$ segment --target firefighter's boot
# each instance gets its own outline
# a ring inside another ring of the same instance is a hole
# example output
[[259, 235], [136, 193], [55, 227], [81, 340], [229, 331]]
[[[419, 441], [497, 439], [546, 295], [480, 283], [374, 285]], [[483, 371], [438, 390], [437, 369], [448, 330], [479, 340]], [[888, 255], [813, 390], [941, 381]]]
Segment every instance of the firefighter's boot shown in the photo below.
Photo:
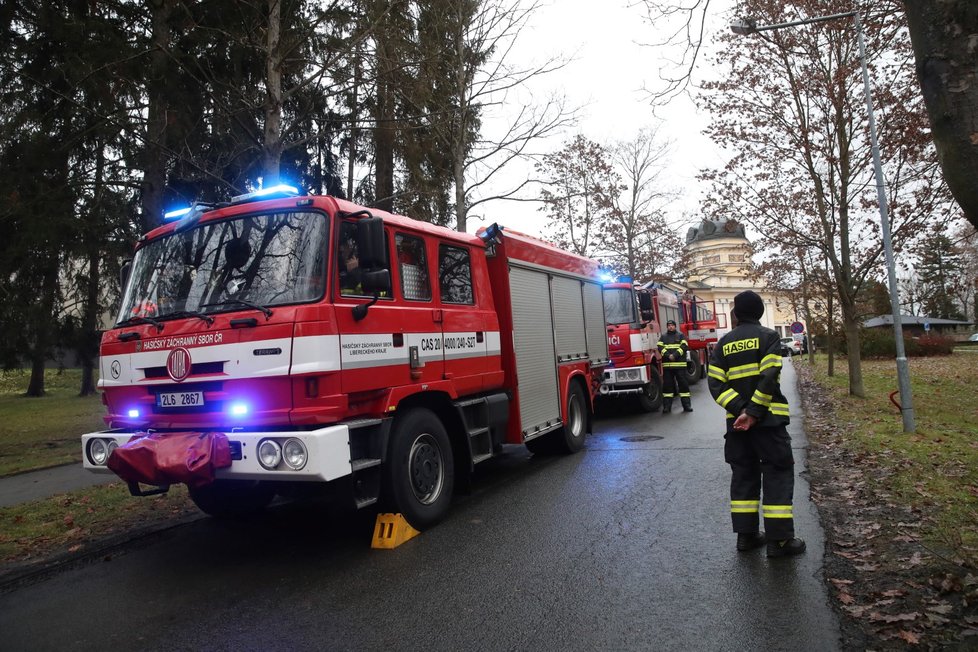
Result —
[[662, 405], [662, 410], [663, 414], [667, 414], [671, 412], [672, 406], [672, 398], [664, 398]]
[[762, 532], [755, 532], [751, 533], [738, 533], [736, 546], [737, 550], [743, 552], [753, 550], [762, 546], [767, 542], [765, 534]]
[[767, 557], [781, 557], [792, 556], [801, 554], [805, 551], [806, 547], [804, 540], [796, 537], [790, 539], [778, 541], [767, 541]]
[[691, 399], [688, 397], [681, 397], [681, 401], [683, 410], [683, 412], [691, 412], [694, 410], [691, 406]]

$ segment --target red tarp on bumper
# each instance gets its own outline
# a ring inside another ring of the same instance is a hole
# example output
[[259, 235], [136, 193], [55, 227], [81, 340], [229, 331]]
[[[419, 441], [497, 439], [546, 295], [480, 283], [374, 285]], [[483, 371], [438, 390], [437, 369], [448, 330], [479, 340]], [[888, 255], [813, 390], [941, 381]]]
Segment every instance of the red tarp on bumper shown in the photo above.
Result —
[[107, 467], [129, 484], [140, 483], [158, 486], [167, 486], [183, 482], [194, 489], [213, 482], [215, 469], [230, 467], [232, 462], [229, 441], [225, 433], [209, 432], [179, 432], [175, 433], [153, 433], [137, 436], [113, 451], [107, 462]]

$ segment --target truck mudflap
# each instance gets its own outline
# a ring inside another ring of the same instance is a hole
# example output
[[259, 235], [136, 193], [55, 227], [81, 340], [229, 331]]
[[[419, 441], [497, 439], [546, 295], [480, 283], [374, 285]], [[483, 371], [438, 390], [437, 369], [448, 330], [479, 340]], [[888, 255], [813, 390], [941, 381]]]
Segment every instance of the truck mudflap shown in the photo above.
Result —
[[[176, 433], [152, 433], [134, 437], [126, 443], [113, 450], [106, 463], [111, 470], [129, 485], [130, 492], [134, 495], [147, 495], [166, 491], [171, 484], [185, 483], [192, 488], [201, 487], [214, 482], [216, 470], [230, 467], [232, 463], [230, 444], [227, 436], [220, 432], [180, 432]], [[156, 490], [144, 491], [140, 489], [139, 484], [156, 485]]]

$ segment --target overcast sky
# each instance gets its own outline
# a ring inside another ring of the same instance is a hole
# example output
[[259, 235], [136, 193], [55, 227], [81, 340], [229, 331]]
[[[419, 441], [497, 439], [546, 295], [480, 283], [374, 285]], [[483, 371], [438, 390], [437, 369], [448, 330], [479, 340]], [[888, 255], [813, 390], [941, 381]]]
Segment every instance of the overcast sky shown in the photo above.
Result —
[[[644, 19], [640, 7], [628, 8], [626, 0], [554, 0], [551, 5], [540, 8], [521, 37], [516, 56], [539, 60], [559, 53], [574, 58], [565, 69], [534, 81], [531, 91], [542, 100], [552, 88], [563, 90], [571, 105], [583, 107], [578, 127], [542, 147], [547, 151], [555, 150], [578, 133], [603, 144], [634, 138], [642, 127], [654, 126], [661, 118], [660, 133], [673, 141], [668, 183], [683, 196], [670, 210], [670, 221], [681, 234], [695, 221], [700, 188], [694, 177], [700, 167], [723, 165], [722, 152], [700, 133], [708, 121], [689, 97], [678, 97], [667, 107], [653, 112], [643, 87], [654, 85], [667, 51], [640, 45], [661, 38]], [[535, 203], [492, 202], [476, 210], [487, 218], [532, 234], [540, 234], [546, 222]], [[728, 16], [717, 10], [709, 30], [723, 29]], [[524, 169], [513, 169], [508, 183], [526, 173]], [[725, 7], [727, 0], [713, 0], [719, 11]], [[710, 70], [701, 70], [697, 76], [710, 75]], [[473, 220], [470, 231], [483, 223]]]

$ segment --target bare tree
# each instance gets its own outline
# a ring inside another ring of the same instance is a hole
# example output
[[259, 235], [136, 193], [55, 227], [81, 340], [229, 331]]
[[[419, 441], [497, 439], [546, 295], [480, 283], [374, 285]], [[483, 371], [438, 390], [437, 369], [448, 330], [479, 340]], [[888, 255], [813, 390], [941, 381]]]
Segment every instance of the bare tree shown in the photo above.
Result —
[[657, 129], [644, 129], [633, 140], [619, 143], [614, 147], [611, 157], [612, 163], [622, 180], [622, 191], [611, 196], [613, 208], [604, 219], [601, 229], [603, 253], [608, 253], [613, 268], [635, 279], [649, 280], [680, 275], [678, 264], [682, 258], [682, 244], [678, 235], [666, 223], [665, 208], [676, 196], [664, 184], [662, 177], [671, 143], [660, 139]]
[[603, 248], [601, 239], [603, 226], [613, 208], [617, 196], [623, 189], [620, 176], [614, 171], [607, 148], [578, 134], [560, 150], [544, 156], [536, 168], [546, 184], [541, 191], [542, 210], [549, 216], [548, 233], [558, 245], [584, 256], [595, 256]]
[[[978, 150], [975, 146], [975, 126], [978, 122], [978, 59], [974, 53], [973, 35], [978, 34], [978, 15], [973, 0], [887, 0], [874, 3], [873, 11], [891, 13], [904, 10], [913, 47], [919, 89], [923, 96], [933, 138], [946, 182], [969, 222], [978, 228], [978, 184], [973, 183], [978, 174]], [[655, 104], [666, 103], [689, 88], [704, 40], [707, 18], [719, 3], [715, 0], [637, 0], [634, 4], [642, 8], [648, 22], [653, 26], [670, 25], [666, 37], [649, 45], [680, 53], [660, 73], [660, 84], [650, 90], [650, 100]], [[809, 17], [850, 10], [851, 5], [831, 10], [823, 3], [810, 6]], [[741, 16], [752, 17], [744, 8], [750, 5], [738, 1], [735, 5]], [[787, 15], [801, 2], [784, 3]], [[782, 15], [771, 15], [771, 23], [786, 22]]]
[[[816, 248], [828, 259], [842, 311], [848, 351], [850, 394], [864, 395], [860, 365], [858, 296], [865, 284], [879, 273], [882, 248], [869, 145], [863, 109], [856, 44], [851, 24], [843, 21], [837, 24], [772, 32], [769, 37], [731, 42], [718, 58], [729, 70], [722, 81], [704, 84], [712, 92], [704, 101], [713, 118], [709, 133], [718, 143], [736, 153], [724, 169], [703, 175], [715, 185], [706, 207], [714, 215], [732, 215], [772, 238], [764, 246], [788, 254], [796, 247]], [[928, 148], [917, 96], [906, 63], [910, 57], [897, 14], [888, 13], [866, 21], [870, 63], [875, 81], [874, 98], [879, 108], [885, 173], [893, 218], [892, 235], [897, 248], [918, 233], [922, 223], [947, 219], [950, 209], [932, 148]], [[784, 3], [774, 0], [749, 0], [740, 5], [761, 21], [773, 22], [785, 12]], [[828, 0], [818, 3], [819, 10], [842, 10], [850, 6]], [[808, 0], [797, 0], [792, 8], [807, 16], [813, 8]]]

